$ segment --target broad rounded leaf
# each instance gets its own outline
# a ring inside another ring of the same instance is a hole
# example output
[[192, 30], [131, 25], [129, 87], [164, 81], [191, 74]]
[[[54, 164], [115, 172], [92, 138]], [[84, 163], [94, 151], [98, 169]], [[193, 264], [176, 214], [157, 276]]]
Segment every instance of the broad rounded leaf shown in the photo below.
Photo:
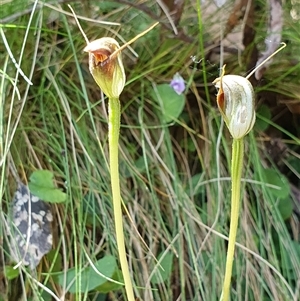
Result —
[[[268, 106], [264, 105], [263, 105], [258, 109], [257, 114], [257, 119], [254, 127], [255, 129], [260, 131], [264, 131], [269, 127], [269, 123], [262, 119], [272, 120], [271, 119], [271, 112]], [[262, 116], [263, 118], [263, 119], [261, 118]]]
[[[80, 288], [80, 292], [88, 292], [93, 290], [108, 281], [107, 279], [103, 277], [96, 273], [92, 266], [88, 266], [90, 267], [85, 268], [80, 271], [80, 276], [78, 269], [72, 268], [68, 269], [66, 273], [60, 273], [56, 281], [63, 287], [66, 279], [66, 287], [68, 287], [68, 291], [72, 293], [76, 293], [76, 290]], [[104, 275], [108, 278], [112, 279], [117, 267], [115, 257], [111, 256], [105, 256], [94, 264], [97, 269], [99, 273]], [[80, 286], [78, 280], [81, 279]], [[72, 285], [69, 287], [70, 283]]]
[[163, 85], [158, 85], [156, 91], [152, 91], [152, 95], [156, 102], [161, 106], [162, 112], [161, 111], [164, 123], [169, 123], [178, 118], [182, 112], [185, 104], [185, 97], [183, 94], [179, 95], [175, 92], [173, 88], [168, 84], [161, 84]]
[[19, 276], [19, 269], [15, 269], [11, 266], [6, 266], [4, 272], [5, 276], [7, 280], [10, 280], [14, 279]]
[[286, 177], [277, 171], [273, 169], [265, 169], [263, 172], [263, 177], [266, 184], [269, 184], [274, 185], [274, 189], [273, 187], [266, 186], [266, 189], [274, 196], [282, 199], [287, 198], [290, 192], [290, 186]]
[[53, 181], [53, 173], [47, 170], [37, 170], [32, 173], [30, 177], [30, 181], [28, 185], [31, 193], [34, 195], [47, 202], [54, 203], [61, 203], [65, 201], [67, 196], [67, 195], [60, 190], [55, 187]]
[[[162, 253], [158, 256], [158, 261], [160, 262], [160, 266], [158, 266], [155, 273], [151, 279], [151, 283], [154, 284], [158, 284], [163, 282], [167, 280], [170, 276], [172, 272], [173, 262], [173, 254], [169, 252], [169, 253], [166, 254]], [[159, 259], [163, 256], [164, 256], [161, 260]]]
[[284, 199], [280, 199], [277, 206], [278, 206], [278, 209], [284, 221], [285, 220], [286, 220], [292, 216], [293, 210], [293, 203], [291, 198], [289, 197], [288, 197]]
[[96, 288], [95, 290], [102, 293], [107, 293], [111, 291], [115, 291], [121, 288], [123, 286], [120, 284], [123, 283], [124, 281], [122, 275], [122, 271], [117, 269], [112, 277], [112, 279], [122, 283], [117, 283], [115, 282], [107, 281], [101, 285]]

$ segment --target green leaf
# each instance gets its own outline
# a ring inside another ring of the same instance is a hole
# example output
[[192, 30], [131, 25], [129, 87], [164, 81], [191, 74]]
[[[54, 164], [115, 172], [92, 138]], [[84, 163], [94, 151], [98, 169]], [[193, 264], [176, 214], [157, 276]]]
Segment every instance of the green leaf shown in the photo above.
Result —
[[[160, 264], [160, 266], [158, 266], [156, 271], [152, 278], [151, 279], [151, 283], [154, 284], [159, 284], [167, 280], [170, 276], [172, 271], [173, 263], [173, 254], [169, 252], [165, 254], [163, 251], [158, 257], [158, 260]], [[162, 257], [163, 255], [163, 259]]]
[[284, 199], [280, 199], [277, 206], [280, 213], [284, 221], [285, 220], [286, 220], [292, 216], [293, 210], [293, 205], [292, 201], [290, 197], [288, 197]]
[[289, 163], [292, 167], [294, 170], [294, 172], [300, 174], [300, 162], [299, 158], [293, 156], [289, 156], [289, 158], [287, 159]]
[[62, 256], [57, 250], [53, 249], [45, 256], [47, 261], [49, 262], [49, 266], [51, 265], [52, 267], [51, 272], [58, 272], [62, 270], [62, 265], [63, 259], [62, 261]]
[[34, 195], [47, 202], [54, 203], [61, 203], [65, 201], [67, 196], [67, 195], [55, 187], [53, 181], [53, 173], [47, 170], [37, 170], [32, 173], [30, 177], [30, 181], [28, 185], [29, 187], [30, 192]]
[[285, 176], [284, 176], [276, 170], [270, 168], [268, 169], [264, 169], [263, 172], [263, 178], [265, 183], [268, 184], [274, 185], [274, 189], [273, 187], [266, 186], [265, 189], [269, 191], [274, 197], [283, 199], [287, 198], [290, 192], [290, 186], [288, 181]]
[[100, 11], [104, 14], [108, 13], [120, 7], [120, 4], [111, 2], [112, 1], [99, 1], [98, 5], [100, 9]]
[[5, 266], [5, 271], [4, 269], [5, 277], [8, 279], [6, 280], [10, 280], [14, 279], [19, 276], [19, 269], [15, 269], [11, 266]]
[[268, 123], [260, 118], [260, 116], [264, 117], [264, 119], [270, 120], [271, 118], [271, 112], [268, 106], [264, 105], [263, 105], [258, 109], [257, 114], [258, 117], [255, 123], [255, 129], [259, 131], [264, 131], [269, 127], [269, 123]]
[[[97, 273], [96, 273], [92, 266], [88, 266], [90, 267], [85, 268], [80, 271], [80, 276], [78, 269], [72, 268], [68, 269], [66, 273], [60, 273], [57, 279], [57, 283], [63, 286], [66, 280], [66, 286], [70, 288], [67, 290], [72, 293], [76, 293], [80, 286], [80, 292], [88, 292], [109, 281]], [[99, 273], [104, 275], [108, 278], [112, 279], [117, 267], [115, 257], [111, 256], [106, 256], [96, 262], [95, 266], [99, 272]], [[79, 285], [79, 279], [81, 279], [81, 283]]]
[[[43, 290], [41, 296], [42, 298], [39, 300], [48, 301], [52, 301], [53, 299], [53, 298], [47, 291]], [[54, 291], [54, 289], [50, 284], [49, 282], [47, 286], [46, 286], [50, 291]]]
[[196, 195], [205, 193], [205, 185], [201, 185], [201, 182], [202, 184], [204, 178], [203, 173], [198, 173], [191, 177], [191, 182], [186, 189], [187, 193], [193, 196], [197, 196]]
[[96, 301], [106, 301], [107, 299], [107, 294], [103, 294], [99, 293], [95, 300]]
[[185, 104], [185, 98], [184, 94], [178, 95], [170, 85], [166, 84], [162, 84], [157, 86], [157, 90], [156, 91], [152, 91], [152, 96], [155, 100], [161, 107], [161, 111], [163, 120], [165, 123], [169, 123], [178, 118], [182, 112]]
[[[122, 286], [123, 285], [114, 282], [108, 281], [106, 281], [106, 282], [99, 286], [94, 290], [98, 290], [96, 291], [103, 293], [107, 293], [111, 291], [115, 291], [121, 288]], [[120, 270], [116, 270], [112, 277], [111, 278], [116, 281], [123, 283], [124, 281], [122, 276], [122, 272]]]
[[[284, 273], [288, 273], [290, 279], [293, 280], [299, 280], [295, 271], [295, 264], [298, 264], [293, 261], [294, 256], [290, 256], [289, 253], [284, 252], [282, 251], [281, 255], [281, 259], [280, 263], [281, 267], [284, 272]], [[290, 241], [289, 246], [289, 248], [293, 248], [296, 258], [300, 258], [300, 246], [299, 242], [294, 241]]]

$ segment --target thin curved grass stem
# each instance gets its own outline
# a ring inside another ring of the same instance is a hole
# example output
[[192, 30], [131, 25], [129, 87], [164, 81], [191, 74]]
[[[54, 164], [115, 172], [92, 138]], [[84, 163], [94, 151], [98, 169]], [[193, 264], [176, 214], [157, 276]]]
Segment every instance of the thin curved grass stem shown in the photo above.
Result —
[[119, 173], [118, 154], [118, 148], [120, 124], [120, 103], [118, 98], [109, 98], [109, 153], [111, 180], [113, 202], [114, 214], [116, 237], [118, 250], [119, 254], [119, 258], [123, 275], [127, 297], [128, 301], [135, 301], [134, 297], [133, 288], [130, 275], [129, 268], [127, 260], [126, 253], [124, 238], [123, 226], [122, 213], [121, 201], [120, 188]]
[[230, 296], [230, 290], [232, 271], [234, 256], [236, 238], [238, 225], [239, 215], [240, 199], [241, 179], [243, 162], [244, 148], [244, 143], [243, 139], [233, 139], [232, 150], [231, 174], [232, 184], [231, 207], [230, 226], [228, 247], [227, 254], [225, 275], [222, 296], [221, 301], [228, 301]]

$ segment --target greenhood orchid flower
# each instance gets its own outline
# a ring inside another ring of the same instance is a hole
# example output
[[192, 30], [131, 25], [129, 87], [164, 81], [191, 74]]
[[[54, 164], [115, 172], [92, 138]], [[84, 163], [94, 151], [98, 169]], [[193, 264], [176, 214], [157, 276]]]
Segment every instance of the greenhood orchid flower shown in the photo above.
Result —
[[83, 50], [89, 53], [89, 68], [92, 75], [94, 79], [100, 88], [103, 92], [109, 98], [118, 98], [123, 90], [125, 84], [126, 78], [121, 56], [121, 52], [117, 52], [120, 48], [119, 44], [114, 38], [104, 37], [91, 42]]
[[231, 134], [234, 139], [240, 139], [250, 132], [254, 125], [256, 117], [255, 112], [255, 94], [252, 85], [249, 80], [241, 76], [235, 75], [225, 75], [225, 65], [223, 68], [222, 74], [219, 78], [215, 79], [213, 83], [219, 90], [217, 96], [217, 104], [227, 126]]

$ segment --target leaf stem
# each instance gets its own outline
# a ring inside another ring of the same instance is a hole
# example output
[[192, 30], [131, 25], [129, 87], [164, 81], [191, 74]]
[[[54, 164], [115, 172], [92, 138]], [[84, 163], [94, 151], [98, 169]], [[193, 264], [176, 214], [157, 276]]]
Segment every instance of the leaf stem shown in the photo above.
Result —
[[135, 301], [134, 296], [132, 284], [130, 275], [129, 268], [126, 256], [126, 251], [125, 247], [123, 226], [122, 215], [121, 200], [120, 187], [119, 175], [118, 152], [118, 148], [120, 125], [120, 103], [118, 98], [110, 98], [109, 101], [109, 154], [110, 166], [111, 182], [113, 202], [114, 214], [116, 236], [117, 246], [119, 254], [119, 258], [123, 275], [127, 297], [128, 301]]
[[235, 245], [237, 232], [239, 213], [240, 201], [241, 179], [243, 162], [244, 148], [244, 143], [243, 138], [240, 139], [233, 139], [232, 150], [231, 175], [232, 188], [231, 201], [231, 207], [230, 226], [228, 247], [227, 254], [225, 275], [221, 300], [224, 301], [228, 301], [230, 294], [230, 290], [232, 271], [234, 256]]

